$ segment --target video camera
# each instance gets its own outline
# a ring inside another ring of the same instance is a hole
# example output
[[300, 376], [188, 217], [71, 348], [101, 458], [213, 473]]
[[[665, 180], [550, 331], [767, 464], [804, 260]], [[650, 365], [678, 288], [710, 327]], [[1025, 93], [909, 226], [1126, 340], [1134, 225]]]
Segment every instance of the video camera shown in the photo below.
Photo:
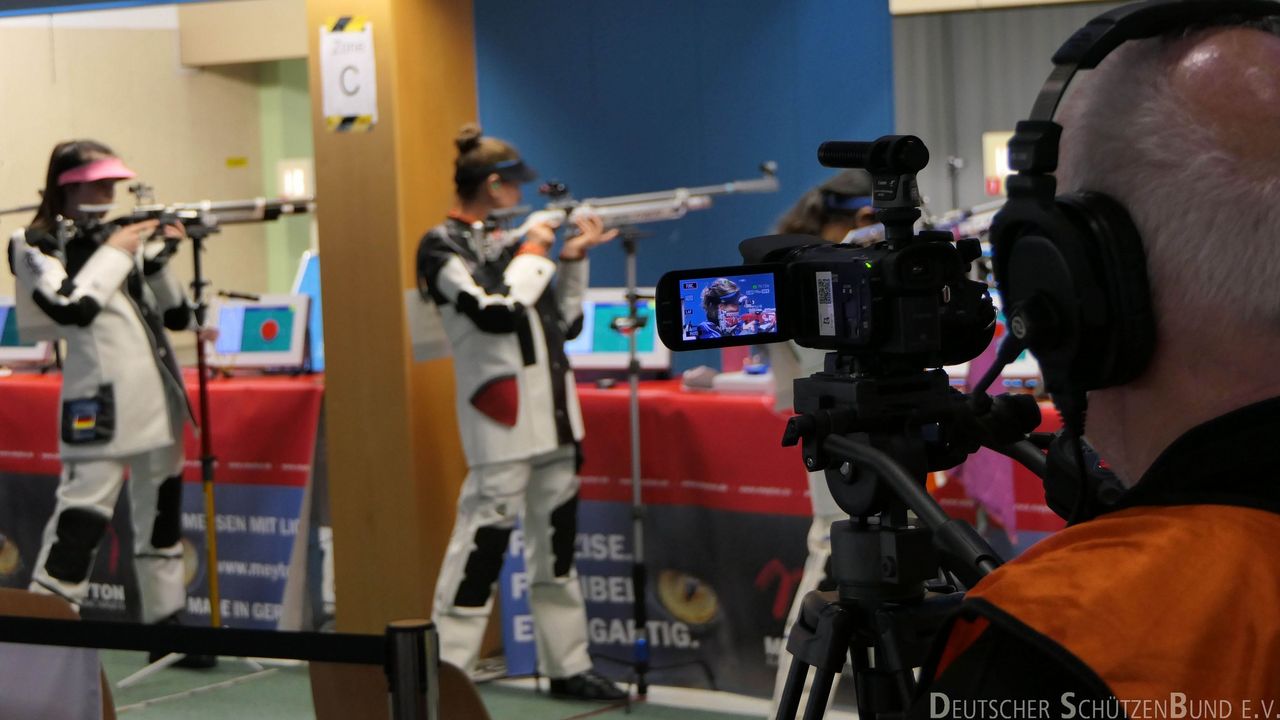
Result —
[[861, 373], [899, 372], [959, 363], [976, 357], [988, 346], [995, 329], [995, 310], [985, 284], [967, 278], [970, 263], [982, 256], [978, 239], [954, 240], [950, 231], [913, 231], [920, 214], [916, 175], [928, 162], [928, 149], [914, 136], [884, 136], [872, 142], [827, 142], [819, 148], [819, 161], [827, 167], [863, 167], [872, 174], [877, 221], [884, 225], [884, 239], [867, 247], [827, 243], [813, 236], [775, 235], [747, 239], [738, 246], [746, 265], [671, 271], [657, 285], [657, 317], [659, 336], [668, 347], [677, 351], [793, 340], [807, 347], [833, 350], [853, 357]]
[[986, 285], [967, 276], [971, 263], [982, 255], [977, 239], [957, 239], [948, 231], [914, 231], [921, 210], [915, 175], [928, 163], [928, 148], [915, 136], [885, 136], [871, 142], [826, 142], [818, 149], [819, 162], [829, 167], [866, 169], [873, 178], [873, 205], [884, 232], [865, 244], [830, 244], [810, 236], [778, 235], [753, 238], [739, 244], [746, 266], [678, 270], [664, 275], [657, 286], [658, 335], [673, 351], [793, 340], [807, 347], [829, 349], [823, 371], [795, 380], [795, 410], [781, 442], [801, 446], [806, 469], [825, 472], [827, 489], [850, 518], [832, 523], [830, 573], [836, 584], [835, 596], [811, 592], [790, 632], [787, 649], [794, 657], [777, 717], [794, 717], [809, 666], [818, 668], [809, 710], [823, 707], [832, 676], [852, 657], [859, 686], [859, 713], [868, 718], [886, 712], [898, 718], [911, 701], [914, 668], [921, 666], [930, 640], [955, 608], [959, 588], [970, 587], [999, 564], [1001, 558], [969, 524], [950, 518], [925, 490], [927, 472], [956, 466], [982, 445], [1044, 465], [1043, 455], [1025, 439], [1041, 420], [1034, 400], [1028, 396], [988, 397], [982, 384], [972, 396], [956, 391], [940, 367], [976, 358], [994, 338], [996, 312]]

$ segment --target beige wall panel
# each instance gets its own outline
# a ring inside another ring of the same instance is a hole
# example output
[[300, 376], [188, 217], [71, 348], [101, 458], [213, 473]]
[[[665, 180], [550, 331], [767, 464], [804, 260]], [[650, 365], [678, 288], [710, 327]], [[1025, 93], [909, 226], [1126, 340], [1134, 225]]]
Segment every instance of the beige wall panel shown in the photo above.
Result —
[[306, 0], [222, 0], [218, 2], [179, 4], [178, 9], [181, 63], [190, 66], [220, 65], [306, 57], [307, 52]]
[[[9, 111], [0, 115], [0, 206], [37, 202], [51, 148], [61, 140], [88, 137], [107, 143], [155, 190], [158, 202], [251, 197], [263, 194], [257, 70], [252, 66], [229, 66], [212, 71], [183, 68], [177, 62], [175, 30], [0, 28], [0, 92], [9, 102]], [[210, 241], [205, 270], [214, 287], [251, 292], [266, 291], [265, 235], [261, 225], [230, 226]], [[6, 237], [30, 218], [27, 214], [0, 216], [0, 232]], [[183, 251], [174, 262], [178, 274], [186, 283], [191, 273], [191, 257]], [[8, 272], [0, 272], [0, 295], [13, 293], [13, 278]], [[117, 186], [117, 201], [128, 206], [133, 200], [123, 183]], [[229, 167], [228, 158], [244, 159], [245, 164]], [[177, 345], [189, 344], [189, 338], [178, 336]]]

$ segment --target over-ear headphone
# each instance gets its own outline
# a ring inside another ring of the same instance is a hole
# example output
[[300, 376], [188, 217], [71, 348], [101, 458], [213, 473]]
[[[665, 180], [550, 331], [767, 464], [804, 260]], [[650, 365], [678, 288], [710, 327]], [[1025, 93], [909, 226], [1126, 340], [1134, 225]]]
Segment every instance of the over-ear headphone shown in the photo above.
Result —
[[994, 219], [990, 234], [997, 285], [1004, 299], [1011, 334], [1033, 352], [1041, 367], [1046, 384], [1069, 430], [1083, 432], [1086, 392], [1133, 381], [1145, 370], [1154, 349], [1156, 330], [1142, 240], [1128, 212], [1118, 201], [1102, 193], [1088, 191], [1057, 195], [1055, 176], [1062, 128], [1051, 119], [1076, 71], [1095, 68], [1113, 49], [1130, 40], [1148, 38], [1197, 25], [1236, 24], [1280, 14], [1280, 4], [1271, 0], [1147, 0], [1104, 13], [1073, 34], [1053, 56], [1054, 69], [1040, 91], [1028, 120], [1019, 121], [1009, 147], [1009, 166], [1017, 172], [1007, 180], [1007, 202]]

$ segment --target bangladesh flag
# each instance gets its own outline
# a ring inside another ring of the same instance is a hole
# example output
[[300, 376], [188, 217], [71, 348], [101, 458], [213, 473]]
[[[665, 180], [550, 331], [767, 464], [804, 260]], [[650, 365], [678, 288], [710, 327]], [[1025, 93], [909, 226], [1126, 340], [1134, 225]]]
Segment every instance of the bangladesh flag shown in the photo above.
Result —
[[293, 330], [294, 314], [292, 309], [286, 305], [279, 307], [262, 307], [248, 308], [245, 313], [241, 348], [242, 352], [285, 352], [289, 350]]

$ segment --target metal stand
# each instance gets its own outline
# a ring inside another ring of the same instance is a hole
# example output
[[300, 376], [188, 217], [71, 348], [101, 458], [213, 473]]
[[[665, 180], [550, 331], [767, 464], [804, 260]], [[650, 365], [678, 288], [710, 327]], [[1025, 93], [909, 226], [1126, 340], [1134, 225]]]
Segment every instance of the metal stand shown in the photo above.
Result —
[[[197, 336], [197, 354], [199, 410], [199, 435], [201, 450], [200, 460], [204, 503], [207, 572], [209, 592], [211, 627], [221, 627], [220, 597], [218, 578], [216, 527], [216, 512], [214, 494], [214, 470], [216, 459], [212, 452], [212, 429], [209, 410], [207, 353], [204, 342]], [[204, 292], [209, 283], [204, 277], [202, 265], [203, 241], [219, 230], [215, 225], [202, 223], [187, 226], [187, 232], [192, 244], [193, 264], [192, 297], [197, 333], [204, 328], [208, 308]], [[180, 661], [183, 656], [178, 653], [170, 653], [118, 682], [116, 688], [126, 688], [139, 682]], [[262, 665], [248, 658], [241, 658], [253, 671], [262, 671]]]
[[[630, 441], [632, 498], [633, 548], [632, 580], [634, 601], [633, 608], [633, 621], [635, 629], [635, 645], [631, 664], [635, 677], [637, 700], [644, 701], [648, 690], [647, 674], [652, 670], [650, 639], [647, 626], [648, 620], [646, 600], [648, 571], [645, 560], [644, 525], [647, 514], [642, 492], [641, 439], [639, 389], [641, 369], [638, 354], [638, 333], [648, 324], [650, 317], [640, 315], [640, 303], [644, 300], [652, 300], [653, 296], [639, 294], [637, 279], [637, 240], [649, 235], [632, 227], [622, 227], [619, 234], [625, 254], [626, 294], [628, 302], [628, 316], [614, 319], [610, 327], [628, 337], [629, 425]], [[716, 685], [714, 674], [703, 661], [676, 664], [676, 667], [690, 664], [699, 666], [707, 676], [710, 686], [714, 689]]]
[[639, 398], [640, 369], [638, 355], [638, 333], [645, 325], [648, 319], [639, 315], [640, 296], [637, 285], [637, 272], [636, 241], [643, 235], [633, 228], [621, 228], [620, 237], [626, 256], [626, 295], [628, 302], [628, 316], [614, 321], [613, 328], [628, 337], [629, 418], [632, 494], [633, 548], [632, 582], [633, 586], [633, 618], [635, 633], [633, 668], [636, 678], [637, 697], [644, 699], [648, 689], [647, 674], [650, 668], [650, 651], [646, 602], [647, 578], [647, 567], [645, 563], [644, 522], [646, 513], [642, 493], [641, 442]]
[[[216, 459], [212, 452], [212, 429], [209, 406], [207, 353], [204, 342], [197, 336], [197, 356], [199, 408], [199, 430], [201, 453], [200, 461], [205, 517], [207, 573], [212, 627], [221, 627], [220, 599], [217, 557], [216, 522], [214, 490], [214, 469]], [[204, 278], [202, 267], [203, 240], [209, 235], [218, 232], [217, 228], [209, 225], [198, 225], [187, 228], [192, 243], [193, 267], [192, 293], [197, 333], [204, 328], [208, 308], [205, 296], [205, 289], [209, 283]]]

